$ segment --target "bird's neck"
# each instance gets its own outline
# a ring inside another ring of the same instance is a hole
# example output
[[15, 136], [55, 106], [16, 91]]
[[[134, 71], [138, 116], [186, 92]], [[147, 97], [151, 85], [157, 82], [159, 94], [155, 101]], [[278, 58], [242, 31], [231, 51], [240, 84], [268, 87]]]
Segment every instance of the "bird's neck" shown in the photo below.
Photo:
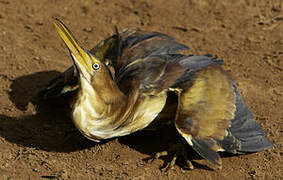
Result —
[[[82, 85], [72, 113], [73, 120], [77, 128], [88, 138], [95, 141], [99, 141], [102, 139], [106, 139], [114, 137], [123, 136], [144, 128], [160, 113], [164, 106], [166, 101], [166, 92], [163, 92], [155, 96], [145, 96], [141, 95], [138, 88], [133, 88], [128, 92], [126, 96], [121, 92], [117, 86], [110, 88], [107, 84], [105, 87], [97, 88], [93, 88], [88, 82], [87, 84]], [[112, 92], [113, 97], [110, 97], [103, 95]], [[109, 90], [114, 87], [114, 90]], [[105, 89], [107, 87], [110, 89]]]
[[93, 110], [97, 111], [98, 114], [108, 115], [114, 112], [108, 111], [111, 109], [116, 108], [118, 111], [117, 107], [121, 107], [125, 106], [127, 100], [125, 95], [122, 93], [113, 80], [108, 81], [108, 82], [101, 86], [97, 85], [98, 84], [91, 85], [87, 80], [83, 79], [81, 81], [81, 91], [80, 96], [82, 96], [81, 100], [84, 100], [84, 98], [89, 99], [87, 100], [91, 101], [89, 105]]
[[128, 102], [135, 102], [134, 97], [128, 98], [123, 94], [115, 84], [108, 84], [103, 87], [99, 88], [91, 85], [86, 79], [82, 79], [79, 93], [75, 103], [73, 107], [72, 116], [74, 122], [76, 126], [83, 134], [89, 138], [94, 140], [97, 137], [89, 137], [88, 132], [89, 134], [90, 129], [104, 129], [103, 132], [107, 130], [118, 128], [117, 127], [129, 118], [127, 116], [131, 110]]

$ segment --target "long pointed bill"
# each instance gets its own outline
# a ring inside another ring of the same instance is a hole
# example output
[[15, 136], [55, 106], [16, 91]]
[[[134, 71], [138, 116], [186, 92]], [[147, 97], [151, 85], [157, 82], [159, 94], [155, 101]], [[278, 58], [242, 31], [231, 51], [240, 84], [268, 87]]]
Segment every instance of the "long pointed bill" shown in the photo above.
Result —
[[91, 74], [92, 70], [92, 64], [100, 60], [98, 60], [91, 55], [85, 50], [81, 47], [79, 45], [72, 33], [59, 19], [55, 19], [58, 21], [54, 23], [55, 25], [55, 27], [59, 35], [62, 39], [70, 51], [71, 54], [73, 58], [74, 63], [80, 72], [81, 74], [82, 72], [85, 77], [87, 74]]

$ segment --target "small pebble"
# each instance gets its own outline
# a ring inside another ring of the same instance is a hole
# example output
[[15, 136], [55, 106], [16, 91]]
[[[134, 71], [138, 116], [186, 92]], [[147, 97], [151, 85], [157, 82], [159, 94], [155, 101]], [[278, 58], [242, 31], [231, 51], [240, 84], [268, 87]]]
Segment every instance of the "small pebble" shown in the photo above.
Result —
[[37, 56], [32, 58], [34, 59], [33, 60], [39, 61], [41, 58]]
[[39, 170], [35, 168], [31, 170], [35, 171], [33, 172], [39, 172]]
[[42, 23], [44, 22], [38, 21], [36, 22], [35, 23], [35, 24], [40, 26], [44, 24]]
[[83, 31], [88, 32], [92, 32], [93, 30], [93, 28], [91, 27], [87, 27], [83, 29]]

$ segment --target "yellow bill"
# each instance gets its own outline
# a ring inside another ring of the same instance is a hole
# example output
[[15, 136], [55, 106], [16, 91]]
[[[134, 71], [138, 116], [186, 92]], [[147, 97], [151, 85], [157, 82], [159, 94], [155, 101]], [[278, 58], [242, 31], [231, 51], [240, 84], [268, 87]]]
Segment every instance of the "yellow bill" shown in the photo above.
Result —
[[54, 23], [57, 32], [64, 42], [70, 51], [73, 56], [75, 61], [78, 61], [74, 63], [78, 63], [82, 66], [89, 72], [91, 72], [91, 68], [92, 62], [98, 61], [89, 55], [83, 48], [78, 45], [78, 43], [70, 30], [58, 19], [55, 19], [58, 21]]

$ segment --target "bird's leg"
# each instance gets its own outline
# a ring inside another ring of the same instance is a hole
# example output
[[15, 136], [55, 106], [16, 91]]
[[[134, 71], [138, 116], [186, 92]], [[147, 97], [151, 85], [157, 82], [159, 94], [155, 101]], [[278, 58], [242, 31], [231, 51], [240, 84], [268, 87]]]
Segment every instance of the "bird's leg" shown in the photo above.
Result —
[[168, 153], [174, 152], [174, 155], [170, 163], [167, 164], [165, 168], [162, 169], [166, 171], [167, 171], [174, 168], [176, 161], [179, 156], [183, 156], [183, 157], [186, 162], [186, 164], [189, 169], [193, 169], [194, 167], [191, 162], [188, 158], [188, 156], [186, 146], [186, 142], [182, 140], [180, 143], [172, 145], [169, 149], [161, 152], [156, 153], [152, 161], [156, 160], [154, 159], [159, 159], [160, 157], [167, 156], [170, 154]]

